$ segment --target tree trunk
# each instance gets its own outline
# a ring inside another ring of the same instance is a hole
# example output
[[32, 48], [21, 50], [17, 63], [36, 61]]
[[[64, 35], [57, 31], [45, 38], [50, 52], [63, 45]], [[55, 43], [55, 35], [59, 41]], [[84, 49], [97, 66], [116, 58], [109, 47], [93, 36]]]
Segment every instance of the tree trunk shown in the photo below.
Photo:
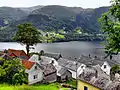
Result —
[[29, 50], [30, 52], [29, 48], [30, 49], [29, 45], [26, 45], [27, 56], [28, 55], [29, 57]]

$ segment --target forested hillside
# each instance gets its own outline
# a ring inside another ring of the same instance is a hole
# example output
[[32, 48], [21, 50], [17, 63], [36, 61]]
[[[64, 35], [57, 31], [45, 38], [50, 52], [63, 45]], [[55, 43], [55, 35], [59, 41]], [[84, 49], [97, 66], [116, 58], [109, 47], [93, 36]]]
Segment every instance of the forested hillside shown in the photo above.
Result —
[[36, 28], [41, 30], [44, 32], [49, 32], [53, 31], [56, 33], [60, 32], [62, 29], [65, 33], [65, 36], [69, 34], [69, 35], [73, 35], [71, 34], [74, 33], [77, 28], [82, 29], [80, 30], [82, 33], [93, 34], [99, 34], [100, 32], [100, 28], [97, 20], [101, 15], [103, 12], [107, 12], [109, 8], [110, 7], [102, 7], [94, 9], [84, 9], [80, 7], [70, 7], [54, 5], [50, 5], [52, 6], [38, 6], [26, 8], [20, 8], [4, 7], [0, 7], [0, 41], [11, 41], [11, 39], [16, 32], [17, 30], [17, 25], [25, 22], [29, 22], [33, 24]]

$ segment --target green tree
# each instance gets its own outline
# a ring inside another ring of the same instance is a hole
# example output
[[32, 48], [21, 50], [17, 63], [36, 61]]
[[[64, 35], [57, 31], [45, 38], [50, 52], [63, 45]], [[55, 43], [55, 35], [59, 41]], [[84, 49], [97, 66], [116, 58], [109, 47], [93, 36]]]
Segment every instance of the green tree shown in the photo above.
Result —
[[18, 31], [14, 37], [13, 36], [13, 40], [20, 42], [21, 44], [25, 44], [26, 46], [26, 50], [28, 55], [29, 55], [30, 47], [30, 46], [34, 46], [33, 45], [38, 43], [39, 41], [40, 43], [40, 37], [41, 33], [33, 26], [31, 26], [33, 25], [29, 23], [26, 23], [18, 25]]
[[4, 63], [3, 65], [0, 65], [0, 80], [1, 82], [5, 82], [11, 84], [18, 84], [27, 83], [27, 74], [25, 72], [25, 68], [22, 64], [19, 59], [15, 59], [11, 60], [1, 60], [5, 62]]
[[120, 66], [118, 65], [114, 65], [111, 69], [111, 73], [115, 75], [117, 73], [119, 73], [120, 75]]
[[105, 51], [107, 54], [107, 56], [112, 55], [114, 52], [114, 54], [118, 54], [119, 51], [120, 53], [120, 0], [112, 0], [111, 3], [112, 5], [108, 12], [103, 14], [99, 20], [99, 21], [101, 25], [102, 30], [105, 36]]

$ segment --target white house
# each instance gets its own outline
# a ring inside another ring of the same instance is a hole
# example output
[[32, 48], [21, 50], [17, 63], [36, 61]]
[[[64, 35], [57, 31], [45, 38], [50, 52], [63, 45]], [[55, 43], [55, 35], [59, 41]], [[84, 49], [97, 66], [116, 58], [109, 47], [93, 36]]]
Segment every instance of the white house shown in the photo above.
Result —
[[28, 84], [33, 84], [39, 82], [41, 82], [43, 79], [43, 73], [42, 69], [39, 65], [39, 64], [36, 63], [38, 62], [35, 62], [27, 60], [23, 60], [22, 63], [26, 68], [26, 73], [28, 73]]
[[41, 56], [41, 60], [40, 63], [44, 65], [52, 63], [54, 67], [55, 67], [57, 71], [57, 75], [59, 76], [59, 72], [58, 74], [59, 70], [62, 68], [59, 64], [58, 66], [58, 62], [53, 58], [45, 56]]
[[85, 64], [87, 66], [93, 66], [100, 65], [101, 70], [105, 72], [107, 75], [110, 75], [110, 71], [113, 65], [114, 66], [116, 64], [120, 64], [119, 62], [113, 59], [111, 60], [107, 58], [100, 57], [96, 56], [94, 58], [90, 56], [81, 55], [79, 62]]
[[[57, 59], [59, 60], [57, 61], [59, 66], [67, 68], [72, 74], [72, 78], [76, 79], [76, 77], [77, 77], [83, 72], [83, 68], [84, 70], [86, 66], [85, 64], [82, 64], [78, 62], [76, 63], [75, 61], [67, 60], [69, 59], [59, 58], [61, 59]], [[76, 74], [77, 74], [77, 75], [76, 76]]]
[[105, 61], [101, 67], [101, 68], [105, 73], [106, 71], [106, 74], [110, 75], [110, 73], [111, 67], [107, 61]]

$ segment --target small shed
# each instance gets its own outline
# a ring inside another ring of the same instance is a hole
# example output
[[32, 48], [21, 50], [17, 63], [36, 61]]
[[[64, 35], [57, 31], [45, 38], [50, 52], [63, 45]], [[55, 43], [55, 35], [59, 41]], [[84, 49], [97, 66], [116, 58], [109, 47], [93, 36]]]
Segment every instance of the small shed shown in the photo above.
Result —
[[66, 69], [68, 68], [61, 68], [58, 72], [57, 80], [61, 82], [62, 82], [72, 79], [72, 73], [68, 70]]

